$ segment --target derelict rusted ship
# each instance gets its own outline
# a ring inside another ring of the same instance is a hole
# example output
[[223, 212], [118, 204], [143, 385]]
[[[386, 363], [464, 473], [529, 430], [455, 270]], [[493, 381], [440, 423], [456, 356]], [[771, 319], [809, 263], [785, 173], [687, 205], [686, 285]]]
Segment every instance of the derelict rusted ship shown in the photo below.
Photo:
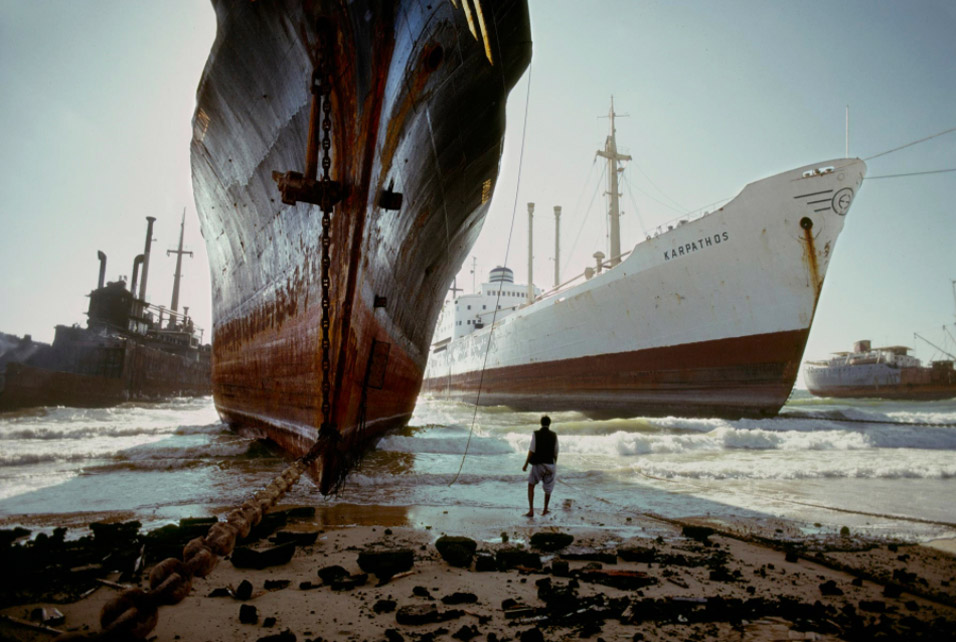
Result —
[[210, 347], [201, 345], [202, 331], [194, 325], [188, 314], [188, 307], [179, 313], [178, 304], [183, 238], [181, 233], [177, 255], [177, 266], [171, 307], [167, 310], [145, 301], [153, 223], [155, 219], [148, 217], [145, 251], [134, 259], [132, 282], [128, 290], [125, 280], [105, 283], [106, 255], [99, 251], [100, 267], [98, 285], [90, 294], [87, 327], [57, 325], [53, 345], [31, 341], [30, 337], [0, 336], [0, 411], [46, 406], [109, 407], [129, 400], [208, 395], [211, 391]]
[[909, 348], [902, 346], [892, 346], [872, 348], [869, 339], [855, 342], [853, 352], [837, 352], [828, 361], [810, 361], [805, 364], [805, 379], [809, 393], [821, 397], [850, 398], [874, 398], [929, 401], [956, 398], [956, 372], [953, 359], [932, 361], [930, 366], [924, 366], [918, 358], [908, 354]]
[[[354, 459], [386, 431], [405, 425], [413, 410], [428, 354], [428, 345], [446, 290], [479, 232], [495, 185], [502, 148], [507, 94], [530, 62], [530, 29], [526, 0], [351, 1], [306, 2], [289, 0], [262, 2], [215, 2], [219, 29], [198, 89], [192, 149], [194, 195], [208, 249], [213, 290], [213, 383], [216, 405], [223, 419], [238, 428], [272, 439], [293, 456], [308, 452], [324, 424], [335, 431], [337, 448], [324, 454], [312, 474], [321, 474], [321, 491], [328, 492]], [[328, 370], [323, 369], [322, 197], [336, 203], [330, 218]], [[328, 418], [323, 411], [323, 384], [328, 384]], [[318, 164], [328, 151], [328, 174]]]

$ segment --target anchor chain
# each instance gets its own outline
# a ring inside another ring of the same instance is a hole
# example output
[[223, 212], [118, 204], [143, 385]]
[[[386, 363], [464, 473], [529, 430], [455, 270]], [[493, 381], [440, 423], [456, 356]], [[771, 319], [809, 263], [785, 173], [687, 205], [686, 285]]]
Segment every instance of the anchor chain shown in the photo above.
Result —
[[[331, 262], [330, 257], [331, 238], [330, 233], [333, 204], [330, 199], [328, 189], [323, 189], [321, 208], [323, 213], [322, 220], [322, 257], [321, 261], [322, 313], [321, 325], [322, 335], [321, 345], [322, 359], [322, 404], [321, 408], [323, 420], [320, 434], [334, 429], [332, 422], [330, 398], [331, 385], [330, 381], [331, 371], [330, 358], [331, 346], [329, 337], [330, 325], [330, 282], [329, 271]], [[321, 92], [323, 119], [322, 124], [322, 168], [323, 172], [322, 183], [327, 186], [330, 182], [329, 171], [331, 163], [329, 152], [331, 145], [330, 139], [331, 123], [330, 113], [331, 109], [330, 90], [330, 83], [326, 81], [321, 84]]]
[[134, 588], [123, 591], [104, 605], [100, 614], [101, 631], [92, 634], [72, 633], [59, 636], [55, 641], [82, 640], [114, 641], [146, 638], [158, 622], [158, 607], [180, 603], [190, 593], [193, 578], [209, 576], [221, 557], [229, 555], [233, 550], [237, 540], [246, 537], [254, 526], [260, 523], [264, 515], [298, 480], [307, 467], [303, 461], [296, 461], [264, 488], [226, 516], [226, 520], [213, 525], [204, 537], [193, 538], [183, 549], [182, 559], [168, 558], [153, 567], [149, 574], [149, 590]]
[[[322, 423], [318, 438], [307, 454], [294, 462], [267, 486], [211, 527], [205, 536], [193, 539], [183, 548], [182, 559], [167, 558], [152, 568], [149, 577], [149, 589], [130, 588], [120, 593], [103, 606], [100, 616], [101, 631], [92, 633], [70, 633], [56, 637], [56, 642], [75, 640], [115, 641], [146, 638], [158, 623], [158, 606], [178, 604], [191, 592], [193, 577], [207, 577], [221, 558], [231, 554], [238, 540], [244, 538], [262, 520], [263, 516], [298, 480], [311, 463], [336, 443], [339, 434], [332, 421], [330, 343], [330, 280], [331, 216], [334, 206], [344, 196], [340, 184], [330, 179], [331, 119], [330, 82], [324, 58], [311, 75], [310, 90], [313, 95], [305, 176], [296, 172], [273, 173], [284, 202], [294, 204], [300, 200], [320, 205], [322, 210], [321, 304], [322, 402]], [[315, 121], [321, 104], [322, 179], [316, 180]]]

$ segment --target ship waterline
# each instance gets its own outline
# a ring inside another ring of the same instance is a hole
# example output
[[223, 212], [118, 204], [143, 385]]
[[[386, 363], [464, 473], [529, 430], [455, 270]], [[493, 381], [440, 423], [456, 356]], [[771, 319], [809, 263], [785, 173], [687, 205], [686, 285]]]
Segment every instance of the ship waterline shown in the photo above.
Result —
[[540, 298], [494, 323], [449, 342], [436, 342], [426, 373], [426, 392], [483, 404], [503, 404], [518, 409], [545, 411], [554, 408], [623, 416], [659, 415], [737, 417], [774, 415], [784, 403], [796, 378], [829, 262], [852, 199], [864, 179], [865, 163], [856, 159], [839, 159], [791, 170], [751, 184], [725, 206], [694, 221], [684, 222], [639, 244], [619, 265], [575, 286]]
[[[296, 456], [311, 447], [324, 421], [340, 434], [338, 454], [319, 462], [325, 492], [359, 454], [386, 431], [403, 425], [412, 414], [427, 357], [427, 346], [445, 291], [480, 230], [498, 174], [505, 120], [505, 99], [531, 58], [530, 25], [525, 1], [481, 2], [478, 22], [468, 5], [444, 2], [286, 2], [216, 3], [218, 33], [198, 90], [192, 153], [194, 193], [208, 251], [213, 288], [213, 387], [217, 408], [227, 422], [273, 440]], [[318, 205], [284, 203], [272, 175], [302, 169], [314, 116], [309, 82], [320, 58], [330, 87], [330, 177], [343, 187], [344, 196], [331, 215], [329, 382], [322, 381], [322, 214]], [[322, 383], [330, 384], [331, 417], [322, 414]]]

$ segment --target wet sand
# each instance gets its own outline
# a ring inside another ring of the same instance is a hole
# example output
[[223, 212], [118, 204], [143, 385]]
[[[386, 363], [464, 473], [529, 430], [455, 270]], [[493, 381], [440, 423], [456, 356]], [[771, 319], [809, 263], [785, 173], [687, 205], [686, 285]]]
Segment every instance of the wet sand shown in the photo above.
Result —
[[[329, 505], [294, 512], [271, 532], [262, 531], [239, 544], [254, 550], [272, 549], [285, 533], [317, 533], [315, 543], [296, 546], [289, 562], [260, 569], [236, 567], [237, 553], [221, 561], [208, 577], [195, 579], [190, 594], [179, 604], [160, 607], [158, 624], [148, 638], [160, 642], [179, 640], [500, 640], [848, 640], [865, 639], [936, 640], [956, 638], [956, 557], [941, 548], [824, 533], [807, 537], [797, 524], [782, 522], [718, 522], [701, 519], [669, 522], [651, 517], [591, 516], [569, 519], [570, 508], [554, 511], [564, 519], [527, 518], [500, 510]], [[58, 610], [64, 617], [49, 626], [62, 632], [98, 631], [99, 610], [119, 589], [90, 579], [91, 592], [76, 601], [54, 591], [39, 600], [0, 604], [0, 614], [29, 622], [42, 608]], [[359, 566], [360, 557], [385, 551], [408, 557], [412, 566], [387, 580]], [[453, 566], [435, 546], [443, 535], [473, 538], [477, 553], [465, 567]], [[52, 640], [57, 636], [7, 619], [0, 621], [0, 640]], [[109, 581], [148, 588], [148, 565], [139, 576], [103, 575]], [[542, 532], [574, 537], [570, 545], [547, 551], [566, 542], [540, 542]], [[60, 517], [76, 526], [79, 518]]]

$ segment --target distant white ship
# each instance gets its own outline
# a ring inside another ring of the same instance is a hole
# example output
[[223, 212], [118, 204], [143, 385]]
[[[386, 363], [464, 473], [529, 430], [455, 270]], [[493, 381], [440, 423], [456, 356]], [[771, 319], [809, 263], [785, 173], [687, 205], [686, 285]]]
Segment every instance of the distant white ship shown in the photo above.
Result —
[[617, 152], [612, 104], [611, 132], [600, 155], [607, 158], [610, 202], [610, 259], [596, 252], [597, 264], [578, 280], [542, 294], [537, 288], [514, 284], [511, 269], [496, 268], [478, 294], [459, 296], [446, 303], [434, 337], [423, 388], [426, 393], [486, 405], [505, 405], [518, 410], [575, 410], [602, 416], [687, 416], [754, 417], [775, 415], [787, 399], [797, 375], [826, 271], [848, 210], [863, 181], [866, 165], [859, 159], [838, 159], [794, 169], [750, 184], [723, 207], [694, 220], [682, 220], [623, 254], [620, 250], [617, 197], [618, 162], [631, 158]]
[[936, 400], [956, 397], [956, 373], [953, 360], [933, 361], [930, 367], [924, 367], [919, 359], [908, 354], [909, 348], [902, 346], [892, 346], [872, 348], [869, 340], [862, 340], [855, 343], [853, 352], [837, 352], [827, 361], [806, 362], [804, 376], [809, 392], [820, 397], [901, 399], [910, 400]]

